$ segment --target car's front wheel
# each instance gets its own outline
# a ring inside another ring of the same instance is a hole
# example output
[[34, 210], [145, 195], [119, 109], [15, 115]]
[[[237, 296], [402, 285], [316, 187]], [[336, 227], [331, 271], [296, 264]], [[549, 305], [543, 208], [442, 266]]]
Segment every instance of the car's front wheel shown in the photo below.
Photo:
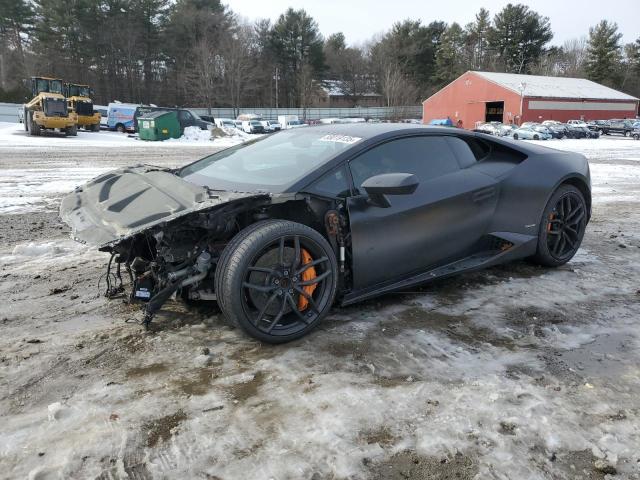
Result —
[[561, 185], [551, 197], [546, 206], [540, 223], [540, 227], [537, 250], [533, 260], [541, 265], [555, 267], [567, 263], [577, 252], [583, 239], [587, 223], [588, 209], [585, 199], [579, 189], [571, 185]]
[[216, 270], [215, 286], [219, 305], [226, 318], [252, 336], [268, 343], [283, 343], [302, 337], [315, 328], [329, 311], [335, 297], [338, 280], [336, 257], [330, 245], [319, 232], [302, 224], [284, 220], [267, 220], [253, 225], [240, 232], [227, 246], [222, 254]]
[[518, 139], [518, 134], [513, 134], [513, 139], [516, 140]]

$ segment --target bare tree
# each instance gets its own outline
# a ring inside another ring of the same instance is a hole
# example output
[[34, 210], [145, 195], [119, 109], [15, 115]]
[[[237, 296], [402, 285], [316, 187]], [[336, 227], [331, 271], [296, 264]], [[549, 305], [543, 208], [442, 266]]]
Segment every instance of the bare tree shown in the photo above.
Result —
[[242, 24], [231, 34], [222, 39], [220, 45], [220, 54], [224, 93], [237, 115], [242, 105], [242, 100], [250, 85], [254, 83], [255, 77], [257, 73], [254, 67], [255, 59], [253, 54], [256, 47], [255, 31], [250, 25]]
[[218, 52], [216, 52], [213, 43], [209, 38], [202, 38], [196, 45], [194, 52], [194, 65], [188, 74], [190, 89], [197, 100], [202, 104], [207, 106], [209, 115], [211, 115], [211, 107], [213, 106], [220, 83], [224, 72], [221, 58]]

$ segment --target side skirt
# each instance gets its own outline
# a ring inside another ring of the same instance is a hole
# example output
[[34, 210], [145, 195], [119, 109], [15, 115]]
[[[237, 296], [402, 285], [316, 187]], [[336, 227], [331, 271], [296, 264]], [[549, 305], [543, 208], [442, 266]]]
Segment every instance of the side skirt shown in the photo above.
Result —
[[474, 271], [509, 262], [514, 260], [526, 258], [535, 254], [537, 247], [537, 236], [533, 236], [506, 232], [497, 232], [490, 234], [513, 244], [510, 248], [478, 252], [464, 258], [419, 274], [389, 283], [375, 285], [375, 286], [346, 294], [342, 299], [341, 306], [346, 306], [387, 293], [403, 289], [466, 272]]

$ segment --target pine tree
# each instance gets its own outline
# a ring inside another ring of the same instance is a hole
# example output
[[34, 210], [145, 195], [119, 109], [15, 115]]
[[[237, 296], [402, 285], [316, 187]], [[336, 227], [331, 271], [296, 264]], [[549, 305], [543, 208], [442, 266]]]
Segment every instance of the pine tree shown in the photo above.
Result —
[[599, 83], [604, 83], [613, 86], [617, 84], [620, 78], [621, 48], [620, 41], [622, 34], [618, 32], [618, 26], [614, 23], [610, 23], [606, 20], [602, 20], [599, 24], [589, 29], [589, 38], [586, 62], [586, 71], [588, 78]]
[[503, 69], [508, 72], [517, 73], [530, 73], [531, 69], [538, 61], [548, 43], [553, 37], [548, 18], [542, 16], [531, 10], [527, 6], [519, 4], [508, 4], [502, 11], [494, 16], [494, 27], [490, 33], [490, 45], [493, 51], [497, 54]]
[[489, 36], [492, 27], [491, 25], [490, 12], [482, 7], [475, 17], [475, 21], [467, 25], [466, 30], [467, 44], [470, 50], [468, 62], [469, 68], [475, 70], [485, 70], [488, 64]]
[[313, 79], [319, 77], [325, 69], [323, 46], [324, 42], [319, 30], [317, 22], [302, 9], [296, 10], [290, 8], [279, 17], [271, 30], [269, 43], [270, 49], [278, 65], [282, 81], [280, 83], [283, 95], [279, 96], [289, 106], [306, 106], [312, 98], [314, 86]]
[[33, 11], [29, 2], [25, 0], [0, 0], [0, 101], [23, 100], [22, 95], [24, 94], [21, 80], [26, 75], [24, 35], [30, 31], [33, 21]]
[[436, 53], [436, 72], [433, 79], [438, 86], [442, 86], [449, 83], [462, 74], [466, 69], [467, 63], [464, 57], [464, 48], [466, 41], [466, 35], [460, 25], [454, 22], [449, 26], [441, 37], [441, 41]]

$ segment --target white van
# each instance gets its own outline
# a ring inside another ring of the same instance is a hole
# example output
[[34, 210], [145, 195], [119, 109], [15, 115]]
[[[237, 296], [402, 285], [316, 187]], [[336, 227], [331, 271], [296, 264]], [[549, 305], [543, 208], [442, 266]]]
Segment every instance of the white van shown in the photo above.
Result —
[[229, 118], [215, 118], [214, 121], [216, 127], [221, 128], [236, 128], [236, 124], [235, 124], [234, 120], [233, 120]]
[[303, 127], [309, 126], [299, 120], [298, 116], [294, 115], [278, 115], [278, 123], [280, 123], [282, 129], [287, 129]]

